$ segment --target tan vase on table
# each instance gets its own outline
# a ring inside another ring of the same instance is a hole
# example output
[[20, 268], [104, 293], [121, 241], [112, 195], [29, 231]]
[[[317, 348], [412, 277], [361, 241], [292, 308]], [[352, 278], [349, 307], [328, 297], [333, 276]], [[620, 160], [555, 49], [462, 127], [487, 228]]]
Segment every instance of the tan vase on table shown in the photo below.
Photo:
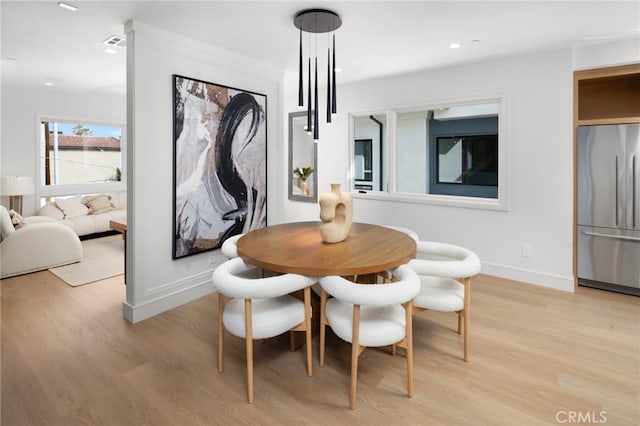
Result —
[[320, 232], [323, 242], [328, 243], [335, 243], [343, 241], [346, 239], [350, 231], [352, 220], [352, 197], [350, 193], [340, 191], [340, 184], [331, 184], [331, 192], [327, 193], [321, 194], [319, 198], [320, 212], [320, 218], [323, 222], [320, 226]]

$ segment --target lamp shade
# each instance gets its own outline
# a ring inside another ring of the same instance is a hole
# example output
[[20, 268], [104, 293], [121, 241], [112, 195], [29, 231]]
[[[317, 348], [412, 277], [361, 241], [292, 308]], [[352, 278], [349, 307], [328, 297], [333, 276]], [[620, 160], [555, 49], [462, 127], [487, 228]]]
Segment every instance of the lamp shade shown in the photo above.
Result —
[[34, 190], [33, 178], [26, 176], [10, 176], [0, 178], [0, 195], [9, 196], [32, 194]]

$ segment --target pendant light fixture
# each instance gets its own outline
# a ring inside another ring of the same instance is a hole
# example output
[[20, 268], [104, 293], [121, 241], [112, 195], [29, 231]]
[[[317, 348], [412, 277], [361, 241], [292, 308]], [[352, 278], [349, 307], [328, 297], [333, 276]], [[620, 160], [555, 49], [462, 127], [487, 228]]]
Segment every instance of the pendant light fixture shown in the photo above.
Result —
[[[306, 9], [297, 13], [294, 19], [294, 26], [300, 30], [299, 43], [299, 55], [298, 106], [304, 107], [303, 47], [302, 32], [309, 33], [308, 55], [307, 116], [307, 131], [313, 132], [313, 139], [317, 141], [319, 137], [318, 102], [318, 35], [335, 31], [341, 26], [342, 22], [338, 14], [332, 11], [324, 9]], [[337, 113], [335, 66], [335, 34], [332, 34], [332, 43], [327, 42], [327, 74], [326, 119], [327, 123], [331, 123], [331, 115]], [[314, 59], [314, 86], [313, 97], [311, 88], [312, 76], [311, 62], [312, 52], [312, 36], [314, 49], [313, 53]]]

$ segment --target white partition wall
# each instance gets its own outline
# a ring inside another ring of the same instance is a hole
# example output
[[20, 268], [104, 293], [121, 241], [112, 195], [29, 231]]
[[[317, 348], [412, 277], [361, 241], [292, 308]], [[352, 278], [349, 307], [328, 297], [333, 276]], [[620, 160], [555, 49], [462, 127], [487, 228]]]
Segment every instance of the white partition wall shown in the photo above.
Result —
[[[177, 74], [205, 81], [238, 88], [267, 95], [267, 120], [268, 170], [277, 167], [276, 145], [279, 140], [278, 111], [278, 94], [281, 72], [266, 65], [227, 51], [137, 22], [130, 22], [126, 25], [127, 43], [127, 92], [129, 156], [128, 205], [127, 297], [124, 307], [124, 317], [130, 321], [136, 322], [199, 297], [212, 291], [211, 270], [224, 259], [218, 249], [172, 261], [173, 151], [173, 133], [172, 75]], [[287, 195], [273, 180], [268, 180], [268, 222], [273, 222], [277, 208], [276, 200]]]

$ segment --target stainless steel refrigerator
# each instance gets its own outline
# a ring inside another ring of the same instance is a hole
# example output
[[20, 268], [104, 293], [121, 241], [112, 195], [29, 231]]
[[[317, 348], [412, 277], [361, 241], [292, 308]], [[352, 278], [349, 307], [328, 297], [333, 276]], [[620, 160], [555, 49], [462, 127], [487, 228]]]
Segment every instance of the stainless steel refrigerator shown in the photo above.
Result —
[[640, 124], [580, 126], [578, 133], [578, 285], [595, 287], [629, 294], [640, 295]]

